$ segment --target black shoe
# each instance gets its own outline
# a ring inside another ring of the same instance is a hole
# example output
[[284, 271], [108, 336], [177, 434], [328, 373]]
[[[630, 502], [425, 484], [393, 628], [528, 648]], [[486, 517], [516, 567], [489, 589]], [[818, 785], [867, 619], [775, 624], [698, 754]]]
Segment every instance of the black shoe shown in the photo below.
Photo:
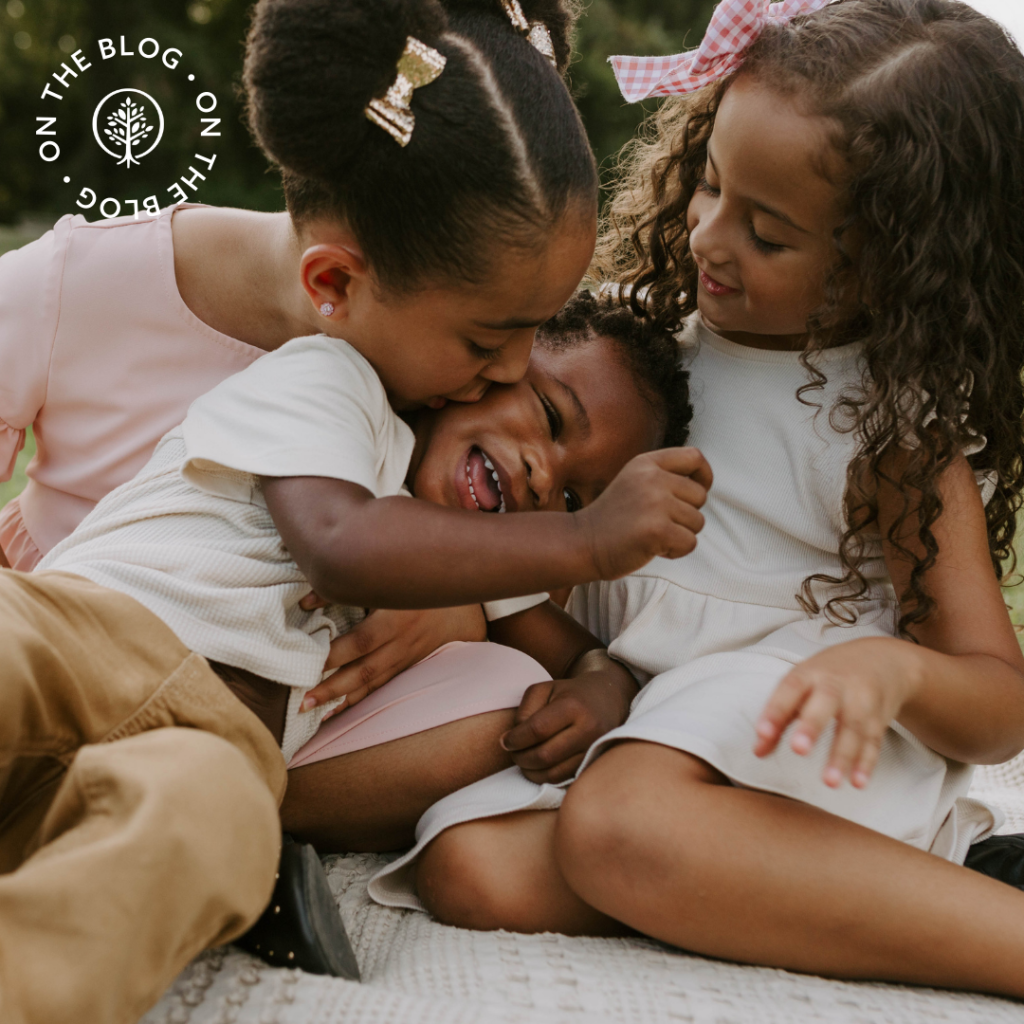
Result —
[[269, 906], [249, 931], [234, 941], [236, 945], [274, 966], [299, 968], [309, 973], [335, 976], [356, 981], [360, 980], [359, 968], [320, 860], [313, 846], [296, 842], [285, 833], [276, 885]]
[[965, 866], [1024, 891], [1024, 835], [994, 835], [971, 846], [965, 861]]

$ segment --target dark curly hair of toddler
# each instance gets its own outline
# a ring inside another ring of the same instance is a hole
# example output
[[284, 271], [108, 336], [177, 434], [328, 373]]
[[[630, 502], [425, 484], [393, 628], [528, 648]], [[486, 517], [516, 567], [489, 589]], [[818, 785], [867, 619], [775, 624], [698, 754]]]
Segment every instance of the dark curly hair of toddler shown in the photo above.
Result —
[[686, 442], [692, 415], [687, 372], [681, 368], [677, 344], [670, 331], [636, 315], [611, 297], [599, 296], [588, 290], [580, 290], [561, 310], [538, 329], [536, 341], [540, 347], [558, 351], [584, 344], [599, 336], [611, 340], [642, 397], [661, 419], [664, 427], [662, 447], [683, 446]]

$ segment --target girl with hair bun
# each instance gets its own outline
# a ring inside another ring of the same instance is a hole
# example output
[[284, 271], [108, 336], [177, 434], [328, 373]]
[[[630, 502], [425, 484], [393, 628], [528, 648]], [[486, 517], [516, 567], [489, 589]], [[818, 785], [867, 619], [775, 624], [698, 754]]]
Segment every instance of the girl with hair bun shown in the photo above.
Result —
[[[0, 260], [0, 449], [7, 473], [30, 425], [39, 444], [26, 491], [0, 518], [0, 547], [10, 568], [0, 570], [4, 744], [24, 771], [8, 773], [0, 799], [12, 804], [0, 840], [7, 867], [0, 898], [21, 909], [0, 915], [5, 1009], [27, 1019], [121, 1020], [145, 1010], [194, 952], [239, 936], [266, 905], [275, 879], [285, 763], [325, 718], [450, 641], [485, 639], [484, 600], [493, 619], [544, 603], [547, 590], [628, 571], [658, 553], [679, 556], [692, 548], [710, 475], [697, 452], [676, 448], [639, 457], [583, 509], [535, 457], [505, 467], [475, 446], [462, 453], [450, 482], [459, 499], [437, 505], [402, 494], [417, 438], [397, 413], [479, 401], [492, 384], [514, 385], [527, 371], [535, 333], [571, 296], [591, 258], [596, 230], [597, 173], [578, 115], [550, 57], [565, 64], [569, 22], [513, 0], [443, 7], [430, 0], [264, 0], [256, 6], [243, 70], [253, 133], [283, 174], [286, 215], [185, 206], [142, 221], [63, 219], [48, 236]], [[309, 969], [357, 975], [318, 860], [287, 853], [280, 870], [282, 889], [300, 892], [294, 929], [276, 932], [273, 947]], [[602, 680], [593, 697], [635, 685], [577, 626], [560, 629]], [[549, 400], [520, 388], [535, 429], [559, 449]], [[332, 608], [308, 600], [311, 582]], [[96, 978], [131, 979], [98, 991]]]

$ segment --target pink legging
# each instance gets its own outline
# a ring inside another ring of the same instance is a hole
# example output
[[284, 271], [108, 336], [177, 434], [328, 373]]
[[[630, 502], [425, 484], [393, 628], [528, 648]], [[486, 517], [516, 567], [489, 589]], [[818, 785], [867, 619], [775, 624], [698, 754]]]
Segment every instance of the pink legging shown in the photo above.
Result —
[[293, 768], [388, 742], [454, 721], [492, 711], [517, 707], [525, 690], [531, 685], [551, 678], [539, 663], [521, 651], [488, 642], [474, 643], [456, 641], [443, 646], [354, 705], [329, 719], [293, 757], [288, 767]]

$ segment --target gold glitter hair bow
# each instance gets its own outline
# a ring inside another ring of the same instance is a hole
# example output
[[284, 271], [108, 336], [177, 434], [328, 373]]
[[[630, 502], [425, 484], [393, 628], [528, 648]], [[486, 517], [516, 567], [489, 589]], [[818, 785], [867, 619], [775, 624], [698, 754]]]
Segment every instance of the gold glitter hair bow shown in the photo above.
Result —
[[415, 90], [432, 82], [440, 76], [446, 64], [447, 58], [435, 49], [409, 35], [404, 49], [396, 65], [396, 79], [382, 99], [373, 98], [364, 110], [365, 116], [387, 132], [404, 148], [409, 142], [415, 126], [415, 118], [410, 105]]
[[528, 40], [552, 65], [558, 67], [552, 39], [550, 32], [544, 23], [540, 21], [529, 22], [518, 0], [501, 0], [502, 5], [514, 28], [525, 36]]

